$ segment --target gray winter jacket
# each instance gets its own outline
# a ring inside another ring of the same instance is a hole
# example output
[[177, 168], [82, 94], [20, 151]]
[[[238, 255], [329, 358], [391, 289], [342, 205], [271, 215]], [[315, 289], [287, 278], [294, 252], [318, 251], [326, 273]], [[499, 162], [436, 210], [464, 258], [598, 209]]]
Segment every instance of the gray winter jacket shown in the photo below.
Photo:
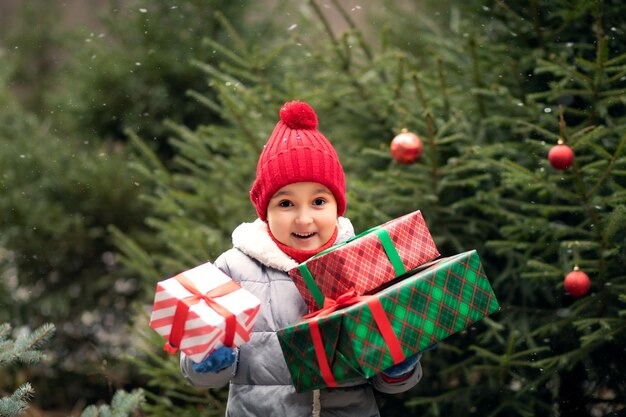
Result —
[[[297, 265], [296, 261], [280, 250], [267, 233], [267, 224], [258, 219], [252, 223], [243, 223], [233, 233], [233, 249], [222, 254], [214, 264], [260, 299], [261, 305], [256, 324], [249, 342], [239, 347], [237, 361], [233, 366], [216, 373], [197, 373], [193, 371], [191, 360], [181, 353], [181, 372], [193, 385], [214, 388], [222, 387], [230, 381], [230, 385], [226, 417], [268, 416], [277, 417], [302, 417], [306, 416], [323, 417], [366, 417], [379, 415], [372, 389], [387, 393], [397, 393], [405, 391], [417, 384], [423, 372], [419, 363], [411, 377], [399, 383], [387, 383], [378, 375], [368, 380], [364, 379], [352, 385], [300, 393], [296, 393], [276, 335], [276, 330], [297, 323], [308, 310], [287, 272]], [[349, 219], [340, 217], [337, 244], [355, 235]]]

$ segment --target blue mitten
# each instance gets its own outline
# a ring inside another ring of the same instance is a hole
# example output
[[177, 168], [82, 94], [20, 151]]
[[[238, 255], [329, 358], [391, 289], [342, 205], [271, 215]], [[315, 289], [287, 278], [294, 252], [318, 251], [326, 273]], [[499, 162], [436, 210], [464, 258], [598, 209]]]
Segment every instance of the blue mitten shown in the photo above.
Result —
[[403, 377], [408, 374], [414, 370], [421, 356], [421, 353], [417, 353], [411, 356], [410, 356], [403, 361], [383, 371], [384, 375], [391, 378], [399, 378]]
[[200, 363], [192, 363], [192, 369], [196, 372], [202, 373], [211, 372], [218, 372], [230, 366], [236, 361], [237, 354], [234, 348], [223, 346], [213, 352]]
[[436, 349], [438, 347], [437, 343], [429, 346], [415, 354], [407, 358], [403, 361], [383, 371], [384, 375], [390, 378], [401, 378], [407, 375], [414, 370], [417, 364], [421, 357], [423, 352]]

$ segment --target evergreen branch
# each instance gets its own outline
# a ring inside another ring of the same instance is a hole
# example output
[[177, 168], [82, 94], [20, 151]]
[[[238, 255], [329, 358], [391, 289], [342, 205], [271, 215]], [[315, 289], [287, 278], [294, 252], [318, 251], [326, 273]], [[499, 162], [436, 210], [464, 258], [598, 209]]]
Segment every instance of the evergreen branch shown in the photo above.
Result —
[[[444, 179], [439, 183], [440, 191], [452, 188], [476, 187], [493, 177], [489, 174], [484, 174], [480, 175], [476, 175], [456, 180]], [[457, 206], [463, 200], [457, 200], [452, 206]]]
[[541, 185], [552, 190], [555, 194], [560, 195], [569, 200], [575, 199], [579, 196], [558, 186], [555, 183], [547, 181], [546, 179], [527, 169], [521, 165], [515, 163], [507, 159], [503, 159], [501, 160], [493, 160], [494, 163], [502, 168], [507, 170], [512, 173], [516, 173], [525, 177], [528, 178], [529, 184]]
[[343, 68], [348, 70], [349, 66], [347, 57], [342, 54], [340, 46], [333, 32], [330, 24], [326, 18], [317, 4], [315, 0], [308, 0], [309, 5], [313, 8], [313, 10], [318, 17], [322, 23], [331, 41], [334, 50], [339, 60], [339, 61], [343, 63]]
[[626, 135], [623, 135], [616, 149], [609, 162], [609, 164], [606, 169], [596, 183], [589, 192], [589, 195], [595, 195], [599, 189], [603, 186], [605, 182], [609, 177], [619, 157], [623, 157], [623, 150], [626, 144]]
[[29, 400], [33, 397], [35, 391], [29, 383], [25, 383], [19, 387], [11, 396], [0, 398], [0, 416], [5, 417], [11, 417], [20, 415], [27, 409]]
[[[226, 47], [221, 43], [217, 41], [210, 38], [204, 38], [202, 42], [203, 46], [211, 48], [226, 58], [244, 68], [250, 68], [251, 66], [249, 62], [233, 52], [232, 50]], [[235, 49], [238, 50], [245, 51], [245, 49]]]
[[[605, 158], [609, 160], [613, 157], [612, 156], [603, 146], [595, 143], [591, 143], [587, 146], [589, 146], [600, 155]], [[585, 165], [584, 169], [587, 169], [587, 167], [592, 167], [597, 166], [600, 164], [606, 164], [606, 162], [600, 160], [590, 164]]]
[[[338, 0], [332, 0], [334, 5], [348, 25], [352, 31], [356, 35], [359, 45], [364, 52], [369, 62], [373, 62], [373, 55], [371, 50], [368, 45], [365, 41], [361, 31], [357, 27], [352, 19], [346, 11], [341, 5]], [[383, 76], [381, 80], [386, 81]]]
[[562, 269], [550, 263], [543, 262], [536, 259], [529, 259], [527, 263], [527, 267], [538, 269], [547, 273], [562, 275]]
[[[598, 94], [598, 97], [603, 97], [601, 98], [610, 97], [614, 97], [623, 98], [626, 93], [626, 88], [622, 88], [624, 89], [619, 89], [606, 91]], [[621, 79], [625, 74], [619, 74]]]
[[[441, 374], [448, 377], [452, 376], [457, 373], [462, 372], [466, 372], [473, 364], [477, 362], [478, 357], [475, 355], [469, 357], [458, 362], [452, 364], [441, 370]], [[454, 354], [459, 355], [464, 351], [459, 348], [452, 346], [447, 345]]]
[[514, 366], [534, 367], [532, 362], [517, 360], [513, 359], [520, 358], [535, 355], [533, 354], [549, 351], [549, 347], [544, 346], [535, 348], [528, 349], [523, 351], [518, 351], [514, 353], [512, 347], [509, 345], [509, 353], [502, 355], [497, 355], [492, 353], [492, 352], [474, 345], [473, 345], [468, 348], [474, 351], [482, 357], [488, 358], [501, 365]]
[[492, 352], [488, 350], [475, 345], [472, 345], [468, 348], [473, 351], [478, 355], [484, 358], [492, 360], [494, 362], [499, 363], [501, 364], [505, 362], [502, 355], [499, 355]]
[[445, 390], [442, 394], [435, 396], [415, 396], [410, 400], [406, 402], [407, 406], [413, 406], [434, 403], [441, 403], [446, 402], [452, 399], [457, 399], [467, 389], [461, 388], [456, 389], [451, 389]]
[[594, 325], [598, 325], [605, 330], [610, 330], [614, 328], [617, 328], [621, 330], [626, 330], [625, 324], [623, 320], [617, 318], [603, 317], [589, 317], [587, 318], [581, 319], [573, 321], [573, 325], [579, 330], [585, 330], [590, 327]]
[[594, 76], [592, 86], [593, 95], [591, 100], [592, 106], [590, 118], [591, 124], [595, 124], [598, 117], [598, 97], [600, 89], [602, 85], [602, 78], [604, 74], [604, 69], [605, 63], [608, 57], [607, 38], [602, 32], [602, 4], [600, 0], [595, 0], [595, 7], [593, 12], [594, 18], [594, 30], [596, 38], [596, 63]]
[[[41, 359], [43, 355], [38, 349], [54, 335], [55, 331], [55, 326], [47, 322], [28, 335], [20, 335], [15, 341], [13, 348], [7, 352], [9, 360], [17, 360], [26, 363], [33, 363]], [[7, 359], [0, 357], [0, 363], [5, 362], [1, 359]]]
[[200, 404], [205, 402], [205, 399], [196, 395], [198, 394], [192, 393], [187, 393], [179, 390], [173, 389], [175, 390], [168, 390], [167, 394], [169, 398], [183, 401], [189, 403], [196, 403]]
[[[402, 89], [404, 82], [404, 71], [405, 67], [406, 59], [405, 55], [398, 53], [397, 56], [397, 63], [398, 61], [397, 69], [395, 86], [393, 95], [394, 97], [394, 101], [398, 101], [402, 95]], [[390, 102], [390, 106], [393, 104]]]
[[223, 104], [229, 109], [230, 113], [234, 118], [237, 125], [243, 132], [247, 138], [249, 143], [253, 150], [256, 154], [260, 154], [262, 150], [261, 146], [258, 143], [255, 135], [252, 130], [248, 126], [247, 119], [237, 107], [233, 99], [227, 95], [223, 95]]
[[571, 115], [583, 117], [587, 115], [588, 113], [583, 109], [579, 109], [571, 107], [567, 107], [567, 105], [564, 109], [565, 113], [567, 113]]
[[[562, 329], [571, 324], [572, 318], [562, 318], [557, 320], [553, 320], [532, 330], [531, 336], [536, 337], [540, 337], [558, 332], [558, 329]], [[537, 314], [536, 312], [545, 313], [547, 318], [551, 314], [553, 314], [553, 311], [548, 311], [536, 309], [528, 309], [521, 308], [519, 309], [525, 312]], [[514, 310], [516, 308], [511, 308]]]
[[603, 240], [610, 241], [616, 233], [616, 232], [622, 228], [626, 225], [626, 206], [620, 205], [613, 210], [608, 216], [604, 229]]
[[[186, 174], [174, 174], [173, 177], [174, 181], [182, 186], [193, 184], [197, 178], [193, 177], [189, 175], [197, 175], [200, 177], [204, 174], [206, 170], [212, 171], [217, 169], [215, 162], [208, 159], [197, 163], [183, 157], [176, 157], [176, 161], [180, 168], [186, 170]], [[192, 150], [193, 148], [188, 146], [184, 143], [179, 141], [172, 141], [173, 144], [180, 145], [179, 149], [183, 150], [184, 149]]]
[[427, 100], [422, 88], [420, 79], [417, 73], [413, 71], [412, 76], [414, 82], [416, 93], [421, 105], [425, 112], [428, 131], [429, 133], [429, 137], [434, 138], [437, 133], [437, 129], [428, 100]]
[[535, 367], [547, 370], [554, 370], [558, 368], [572, 368], [578, 363], [588, 358], [593, 350], [591, 345], [586, 346], [582, 346], [576, 349], [570, 350], [566, 352], [535, 361]]
[[123, 390], [118, 390], [113, 397], [110, 406], [105, 404], [100, 406], [90, 405], [82, 412], [81, 417], [130, 417], [138, 410], [145, 401], [145, 396], [143, 390], [137, 389], [129, 393]]
[[341, 45], [343, 48], [345, 60], [344, 64], [344, 68], [346, 71], [350, 71], [352, 60], [352, 48], [351, 50], [352, 45], [350, 43], [349, 37], [347, 33], [343, 33], [341, 36], [340, 41], [341, 39]]
[[283, 52], [288, 46], [286, 43], [282, 43], [273, 47], [269, 51], [265, 53], [265, 56], [261, 58], [257, 65], [258, 69], [262, 69], [267, 67], [274, 59], [281, 56]]
[[[604, 128], [593, 125], [589, 126], [586, 126], [574, 133], [570, 135], [571, 140], [577, 138], [582, 135], [586, 140], [590, 140], [592, 138], [596, 137], [604, 132]], [[575, 145], [580, 145], [581, 142], [583, 142], [583, 138], [579, 140], [577, 140]]]
[[0, 342], [2, 342], [8, 338], [10, 336], [11, 332], [11, 328], [10, 324], [6, 323], [0, 323]]
[[129, 138], [132, 146], [135, 149], [139, 152], [143, 160], [147, 161], [150, 168], [160, 175], [167, 179], [168, 175], [167, 176], [168, 170], [162, 163], [154, 151], [152, 151], [134, 131], [129, 129], [125, 131], [128, 138]]
[[160, 275], [157, 270], [154, 262], [151, 256], [138, 244], [123, 232], [113, 225], [110, 225], [108, 229], [112, 235], [116, 246], [124, 255], [123, 260], [126, 265], [133, 265], [133, 270], [142, 271], [143, 278], [151, 279]]
[[[476, 41], [473, 35], [469, 38], [470, 55], [472, 62], [472, 69], [473, 79], [474, 85], [476, 89], [482, 89], [482, 81], [480, 75], [479, 63], [478, 58]], [[482, 118], [486, 117], [486, 113], [484, 103], [481, 94], [474, 94], [477, 101], [479, 112], [480, 117]]]
[[[186, 143], [193, 144], [195, 149], [202, 149], [202, 155], [206, 153], [203, 147], [207, 147], [211, 153], [223, 154], [222, 150], [208, 141], [201, 139], [201, 133], [205, 133], [205, 130], [200, 130], [197, 132], [192, 131], [187, 127], [169, 120], [166, 120], [166, 125], [175, 135], [176, 139], [172, 139], [172, 144], [176, 146], [179, 150], [183, 151], [190, 148], [189, 146], [182, 145]], [[219, 113], [222, 117], [227, 118], [223, 113], [223, 109], [220, 109]], [[197, 156], [197, 151], [195, 150], [189, 155]]]
[[590, 334], [586, 335], [580, 337], [580, 341], [581, 347], [590, 348], [598, 347], [607, 343], [607, 342], [614, 341], [618, 338], [619, 335], [624, 333], [625, 328], [623, 319], [616, 319], [614, 320], [619, 321], [617, 327], [606, 329], [599, 330]]
[[492, 411], [485, 417], [496, 417], [504, 414], [505, 415], [510, 416], [512, 411], [513, 412], [522, 417], [535, 417], [536, 414], [531, 405], [518, 402], [519, 401], [503, 401]]
[[538, 280], [552, 282], [557, 279], [562, 277], [562, 271], [558, 274], [554, 273], [550, 273], [546, 271], [540, 272], [524, 272], [520, 274], [520, 277], [525, 280]]
[[[594, 230], [600, 249], [600, 253], [603, 253], [606, 247], [606, 242], [603, 238], [603, 233], [600, 220], [596, 211], [590, 201], [590, 195], [587, 190], [577, 160], [574, 160], [572, 167], [575, 182], [581, 201], [587, 212], [593, 224], [597, 225]], [[603, 256], [599, 258], [599, 267], [600, 285], [603, 285], [606, 280], [606, 261]], [[560, 118], [560, 125], [562, 126], [563, 138], [568, 139], [565, 131], [565, 124], [562, 111], [561, 113]]]
[[443, 116], [445, 120], [448, 118], [450, 113], [450, 106], [448, 94], [446, 85], [447, 85], [446, 81], [444, 64], [442, 59], [438, 56], [437, 61], [438, 69], [438, 73], [440, 85], [444, 108], [444, 112]]
[[[575, 317], [583, 316], [590, 313], [588, 311], [596, 311], [597, 314], [601, 314], [602, 307], [602, 302], [598, 299], [591, 297], [582, 297], [577, 299], [574, 303], [570, 305], [570, 310], [567, 316], [568, 319], [571, 319], [570, 322], [574, 320]], [[590, 272], [597, 273], [597, 269], [592, 271], [591, 268], [584, 268]], [[598, 306], [600, 306], [600, 310], [596, 310]]]
[[204, 95], [199, 93], [195, 91], [186, 91], [186, 95], [194, 99], [199, 103], [218, 114], [221, 112], [222, 108], [215, 101], [210, 99]]
[[606, 61], [605, 64], [608, 67], [612, 67], [617, 65], [621, 63], [626, 61], [626, 53], [619, 55]]
[[519, 22], [523, 22], [527, 19], [526, 18], [520, 15], [509, 7], [504, 1], [505, 0], [496, 0], [496, 4], [512, 16]]
[[549, 140], [555, 141], [558, 139], [558, 135], [552, 132], [533, 123], [528, 122], [523, 120], [518, 120], [516, 124], [521, 125], [528, 127], [536, 132], [541, 134], [545, 137], [551, 139]]
[[579, 56], [574, 58], [574, 62], [578, 64], [582, 67], [586, 67], [587, 70], [594, 70], [596, 66], [595, 62], [588, 61], [588, 60], [582, 57]]
[[538, 66], [535, 72], [538, 74], [548, 73], [552, 73], [556, 75], [560, 75], [564, 77], [564, 80], [578, 81], [580, 86], [586, 87], [591, 90], [593, 89], [594, 83], [592, 78], [579, 71], [573, 69], [569, 66], [563, 64], [560, 66], [552, 62], [539, 59], [538, 62]]
[[540, 204], [532, 202], [534, 203], [523, 203], [519, 206], [526, 211], [530, 211], [539, 212], [545, 215], [575, 213], [584, 211], [585, 209], [581, 207], [568, 205], [562, 205]]
[[625, 76], [626, 76], [626, 66], [622, 66], [624, 67], [614, 68], [607, 68], [607, 73], [609, 74], [613, 74], [606, 79], [607, 84], [612, 84], [620, 80]]
[[[248, 68], [241, 69], [230, 63], [224, 62], [220, 62], [220, 69], [232, 75], [234, 79], [245, 80], [253, 84], [261, 84], [261, 78], [258, 72], [251, 72]], [[240, 82], [236, 86], [244, 91], [248, 90], [248, 86]]]
[[239, 80], [228, 74], [224, 72], [212, 65], [207, 63], [195, 60], [191, 60], [191, 64], [201, 70], [209, 76], [211, 76], [224, 84], [237, 85], [242, 84]]
[[543, 36], [542, 25], [540, 17], [539, 6], [538, 8], [537, 0], [531, 0], [531, 6], [532, 14], [533, 26], [537, 39], [538, 44], [540, 48], [543, 48]]
[[574, 248], [575, 251], [584, 250], [598, 250], [599, 248], [598, 242], [593, 241], [589, 241], [579, 239], [575, 240], [564, 240], [559, 243], [562, 249], [566, 250]]
[[423, 93], [419, 77], [417, 73], [413, 73], [412, 79], [413, 77], [416, 93], [426, 114], [426, 121], [429, 134], [427, 137], [430, 149], [430, 174], [431, 192], [435, 195], [439, 194], [438, 175], [437, 147], [435, 137], [437, 133], [435, 123], [433, 118], [425, 96]]
[[[545, 99], [555, 99], [564, 95], [568, 95], [586, 97], [592, 97], [592, 92], [586, 89], [566, 88], [555, 89], [543, 92], [533, 93], [527, 95], [527, 99], [530, 101], [539, 101]], [[566, 107], [568, 113], [572, 113], [582, 115], [586, 115], [585, 111], [569, 107]]]
[[[467, 121], [461, 117], [461, 115], [457, 113], [450, 117], [440, 125], [435, 125], [433, 118], [433, 126], [434, 130], [437, 134], [437, 143], [445, 143], [448, 139], [445, 138], [459, 138], [466, 137], [467, 133], [458, 131], [459, 127], [466, 127]], [[432, 111], [430, 112], [431, 116], [432, 116]]]
[[215, 18], [217, 19], [228, 34], [230, 39], [235, 43], [235, 50], [246, 51], [248, 43], [243, 39], [241, 37], [237, 31], [232, 25], [224, 14], [220, 11], [216, 11], [214, 14]]

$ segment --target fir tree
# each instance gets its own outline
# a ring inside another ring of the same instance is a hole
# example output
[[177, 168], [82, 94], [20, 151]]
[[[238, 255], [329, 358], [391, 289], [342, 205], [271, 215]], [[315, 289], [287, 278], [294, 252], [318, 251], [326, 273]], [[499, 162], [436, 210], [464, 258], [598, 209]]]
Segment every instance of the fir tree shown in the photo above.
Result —
[[[620, 15], [624, 6], [611, 2], [531, 2], [533, 6], [501, 2], [480, 6], [478, 1], [451, 7], [449, 28], [424, 13], [389, 4], [378, 39], [361, 29], [337, 0], [331, 6], [349, 28], [342, 34], [334, 33], [325, 10], [312, 0], [293, 30], [264, 41], [263, 49], [232, 31], [231, 44], [216, 48], [222, 58], [219, 64], [197, 63], [215, 90], [215, 96], [192, 95], [223, 118], [225, 124], [190, 128], [171, 123], [176, 158], [167, 168], [138, 136], [133, 141], [140, 158], [135, 166], [149, 192], [145, 197], [153, 209], [147, 223], [154, 229], [154, 241], [142, 245], [114, 229], [125, 263], [144, 279], [147, 303], [154, 281], [215, 257], [227, 247], [233, 226], [254, 216], [247, 195], [258, 154], [276, 119], [275, 109], [284, 101], [296, 98], [311, 102], [318, 112], [321, 129], [337, 146], [348, 176], [348, 215], [360, 230], [420, 208], [443, 255], [477, 248], [503, 309], [499, 313], [440, 343], [437, 351], [423, 355], [424, 380], [404, 396], [379, 396], [383, 414], [524, 416], [616, 414], [625, 408], [623, 348], [626, 342], [624, 254], [624, 140], [624, 51], [619, 39], [606, 36], [607, 31], [623, 31], [623, 25], [607, 26], [604, 16]], [[404, 127], [421, 135], [426, 147], [419, 162], [406, 166], [392, 161], [388, 143]], [[576, 300], [563, 291], [563, 277], [576, 265], [588, 273], [592, 280], [591, 294]], [[572, 169], [557, 172], [548, 164], [547, 152], [559, 137], [577, 153]], [[520, 41], [510, 43], [512, 26]], [[145, 373], [158, 365], [144, 362]], [[157, 382], [154, 390], [166, 389]]]
[[[31, 332], [27, 333], [23, 332], [13, 339], [11, 326], [3, 322], [0, 326], [0, 367], [6, 367], [19, 363], [29, 365], [34, 365], [41, 361], [46, 355], [39, 349], [53, 337], [56, 331], [55, 326], [51, 324], [45, 324]], [[113, 416], [120, 417], [133, 416], [144, 401], [143, 391], [139, 388], [129, 393], [122, 390], [117, 391], [113, 397], [111, 405], [89, 406], [82, 412], [81, 417], [108, 417]], [[29, 406], [29, 402], [35, 394], [35, 390], [29, 382], [24, 382], [11, 395], [0, 397], [0, 417], [16, 417], [24, 413]]]
[[110, 405], [105, 404], [100, 406], [92, 405], [88, 406], [81, 414], [81, 417], [123, 417], [136, 415], [136, 413], [145, 400], [143, 391], [139, 389], [128, 392], [121, 390], [116, 391], [111, 401]]
[[[23, 333], [17, 336], [15, 339], [11, 337], [11, 326], [5, 322], [0, 325], [0, 367], [5, 367], [17, 362], [24, 364], [33, 364], [38, 362], [43, 358], [44, 354], [40, 349], [55, 333], [55, 327], [51, 324], [46, 324], [36, 329], [31, 333]], [[35, 391], [29, 382], [25, 382], [16, 389], [11, 395], [0, 398], [0, 416], [5, 417], [12, 417], [20, 415], [28, 406], [29, 401], [35, 393]]]
[[[126, 322], [125, 307], [136, 290], [131, 280], [125, 279], [116, 265], [113, 243], [106, 232], [107, 225], [114, 224], [130, 233], [141, 228], [142, 210], [123, 155], [113, 147], [85, 143], [72, 139], [55, 136], [41, 119], [22, 109], [15, 96], [4, 88], [0, 88], [0, 100], [3, 110], [0, 115], [0, 194], [0, 302], [0, 322], [9, 322], [16, 327], [37, 327], [41, 322], [52, 321], [60, 330], [51, 349], [61, 360], [53, 362], [46, 371], [59, 379], [60, 384], [45, 386], [53, 391], [75, 386], [71, 392], [80, 393], [84, 384], [75, 374], [88, 373], [102, 361], [101, 355], [109, 357], [125, 343], [122, 335], [116, 335]], [[5, 81], [8, 71], [6, 61], [1, 61], [0, 78]], [[62, 395], [44, 392], [46, 401], [57, 401]]]
[[[144, 207], [136, 198], [139, 184], [128, 170], [124, 146], [108, 139], [119, 139], [124, 128], [129, 126], [151, 138], [158, 138], [164, 130], [160, 119], [166, 116], [192, 125], [215, 118], [185, 98], [187, 88], [203, 88], [204, 78], [189, 62], [190, 50], [198, 57], [210, 60], [211, 52], [201, 46], [205, 35], [220, 37], [214, 32], [213, 2], [200, 1], [174, 5], [169, 2], [154, 2], [148, 7], [138, 2], [110, 2], [102, 12], [99, 30], [78, 25], [70, 28], [61, 24], [62, 5], [50, 3], [39, 5], [25, 4], [15, 8], [15, 14], [0, 31], [4, 35], [0, 44], [0, 172], [0, 213], [0, 322], [9, 320], [17, 326], [34, 326], [44, 319], [54, 322], [60, 330], [52, 349], [61, 360], [52, 363], [48, 372], [54, 374], [57, 382], [41, 388], [47, 407], [66, 407], [79, 400], [96, 400], [96, 392], [108, 385], [120, 386], [133, 377], [133, 369], [121, 367], [116, 359], [128, 348], [125, 333], [126, 311], [137, 290], [134, 279], [125, 277], [120, 269], [106, 228], [111, 224], [132, 236], [142, 236]], [[240, 2], [221, 5], [224, 12], [235, 16], [243, 12]], [[107, 375], [96, 378], [90, 377], [104, 369]], [[150, 145], [159, 148], [158, 140], [154, 139]]]

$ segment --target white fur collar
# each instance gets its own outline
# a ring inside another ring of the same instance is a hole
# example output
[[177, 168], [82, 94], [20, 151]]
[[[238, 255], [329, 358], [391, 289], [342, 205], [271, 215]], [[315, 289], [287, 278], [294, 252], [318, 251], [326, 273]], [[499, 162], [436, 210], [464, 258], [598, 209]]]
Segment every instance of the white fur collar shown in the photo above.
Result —
[[[267, 224], [260, 219], [256, 219], [253, 223], [243, 223], [236, 228], [232, 234], [232, 238], [233, 246], [249, 256], [257, 260], [266, 266], [283, 271], [288, 271], [298, 265], [298, 263], [282, 251], [271, 238], [268, 232]], [[338, 217], [338, 235], [335, 243], [340, 243], [354, 236], [354, 230], [350, 220], [344, 217]]]

